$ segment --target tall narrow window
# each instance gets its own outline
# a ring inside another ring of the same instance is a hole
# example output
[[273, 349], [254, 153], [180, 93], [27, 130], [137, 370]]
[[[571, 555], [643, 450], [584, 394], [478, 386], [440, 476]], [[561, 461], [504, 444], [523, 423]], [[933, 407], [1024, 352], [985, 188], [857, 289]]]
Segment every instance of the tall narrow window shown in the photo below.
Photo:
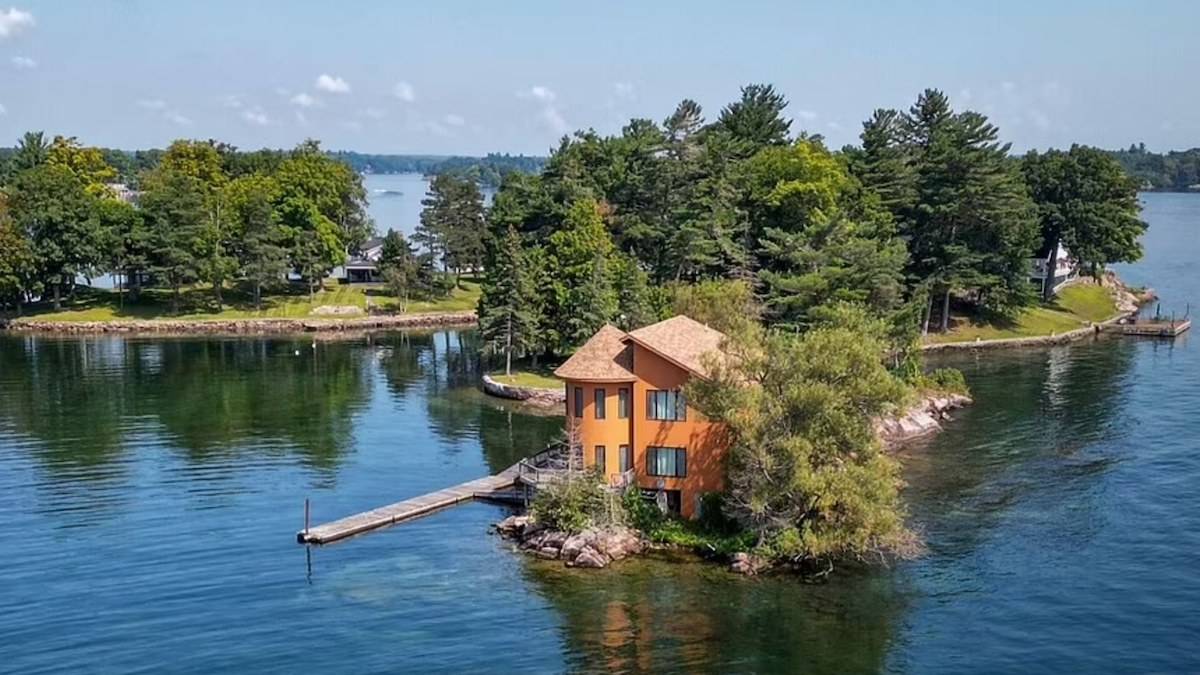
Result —
[[574, 387], [574, 416], [577, 418], [583, 418], [584, 400], [583, 387]]
[[648, 390], [647, 395], [647, 419], [651, 420], [672, 421], [686, 421], [686, 402], [682, 392], [675, 390]]
[[651, 446], [647, 448], [646, 457], [646, 470], [648, 475], [666, 477], [687, 477], [687, 465], [686, 448], [672, 448]]
[[607, 473], [606, 460], [606, 447], [602, 445], [596, 445], [594, 451], [595, 453], [594, 458], [596, 467], [599, 467], [602, 473]]
[[622, 473], [631, 469], [633, 465], [633, 459], [631, 446], [627, 445], [621, 445], [619, 448], [619, 471]]
[[618, 393], [618, 419], [627, 419], [630, 415], [630, 388], [619, 388]]
[[594, 413], [595, 419], [606, 419], [606, 390], [603, 388], [598, 388], [594, 390]]

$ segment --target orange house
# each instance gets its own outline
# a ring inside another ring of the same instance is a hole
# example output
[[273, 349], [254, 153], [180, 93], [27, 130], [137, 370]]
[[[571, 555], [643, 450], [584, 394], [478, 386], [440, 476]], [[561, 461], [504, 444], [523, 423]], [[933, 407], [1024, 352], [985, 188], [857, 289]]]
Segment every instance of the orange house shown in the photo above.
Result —
[[725, 459], [727, 448], [720, 425], [706, 420], [686, 402], [682, 388], [691, 376], [705, 377], [705, 354], [718, 353], [724, 334], [682, 315], [626, 333], [611, 325], [604, 326], [554, 373], [565, 381], [567, 422], [578, 431], [578, 441], [582, 444], [585, 468], [600, 466], [603, 474], [613, 482], [630, 470], [637, 486], [645, 490], [664, 491], [668, 508], [688, 518], [698, 516], [700, 499], [705, 493], [722, 491], [725, 486]]

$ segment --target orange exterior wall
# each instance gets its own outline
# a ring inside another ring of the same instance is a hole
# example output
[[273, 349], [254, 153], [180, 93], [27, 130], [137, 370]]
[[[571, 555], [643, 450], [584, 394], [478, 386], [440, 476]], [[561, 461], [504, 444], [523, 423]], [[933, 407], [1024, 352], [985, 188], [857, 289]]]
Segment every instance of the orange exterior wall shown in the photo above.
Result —
[[[631, 445], [632, 419], [618, 419], [618, 388], [633, 388], [633, 382], [618, 383], [612, 382], [601, 383], [570, 381], [566, 384], [567, 402], [567, 425], [578, 424], [580, 431], [580, 437], [583, 447], [584, 467], [590, 469], [595, 465], [595, 446], [605, 445], [606, 465], [602, 473], [610, 480], [620, 474], [619, 461], [619, 446]], [[595, 419], [595, 393], [599, 388], [605, 391], [605, 419]], [[575, 418], [574, 390], [577, 386], [583, 389], [584, 405], [582, 418]]]
[[[633, 468], [639, 487], [656, 489], [680, 490], [680, 513], [689, 519], [698, 515], [698, 503], [702, 494], [724, 490], [726, 445], [722, 437], [720, 425], [706, 421], [694, 408], [688, 406], [685, 421], [660, 421], [647, 419], [647, 392], [653, 390], [676, 390], [681, 388], [691, 375], [687, 370], [636, 344], [634, 345], [633, 371], [637, 379], [630, 383], [566, 381], [567, 402], [566, 411], [568, 424], [579, 424], [585, 467], [594, 466], [596, 444], [606, 447], [605, 477], [613, 478], [619, 475], [619, 445], [627, 444], [633, 447]], [[687, 448], [687, 476], [682, 478], [649, 476], [646, 471], [646, 449], [651, 446]], [[631, 387], [631, 419], [617, 418], [619, 387]], [[594, 393], [597, 388], [606, 389], [606, 420], [595, 420]], [[574, 387], [582, 387], [584, 394], [583, 418], [574, 418]]]
[[[646, 488], [657, 488], [662, 480], [664, 489], [681, 491], [681, 514], [689, 519], [698, 515], [698, 500], [704, 493], [722, 491], [725, 486], [725, 468], [726, 445], [722, 437], [720, 425], [707, 421], [692, 407], [688, 405], [685, 421], [659, 421], [647, 419], [647, 392], [653, 390], [673, 390], [681, 388], [691, 376], [688, 371], [635, 343], [633, 359], [634, 372], [638, 379], [634, 384], [633, 413], [634, 463], [639, 486]], [[646, 448], [652, 446], [687, 448], [687, 476], [682, 478], [673, 478], [650, 476], [646, 474]]]

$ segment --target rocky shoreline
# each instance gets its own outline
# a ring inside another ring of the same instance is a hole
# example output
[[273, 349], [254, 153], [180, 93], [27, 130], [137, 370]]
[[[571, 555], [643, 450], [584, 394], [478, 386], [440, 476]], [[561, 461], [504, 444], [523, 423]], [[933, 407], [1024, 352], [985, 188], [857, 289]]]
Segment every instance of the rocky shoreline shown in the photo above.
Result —
[[284, 319], [177, 320], [168, 319], [69, 322], [40, 320], [35, 317], [0, 320], [0, 330], [65, 334], [105, 334], [212, 335], [279, 334], [321, 332], [356, 332], [408, 328], [430, 328], [473, 325], [477, 322], [476, 313], [472, 311], [418, 314], [385, 315], [347, 319], [314, 319], [310, 318]]
[[496, 397], [519, 401], [529, 404], [547, 408], [558, 408], [566, 404], [566, 393], [564, 388], [551, 389], [515, 386], [501, 383], [486, 374], [482, 376], [481, 385], [485, 393]]
[[917, 403], [898, 414], [877, 420], [875, 424], [875, 431], [886, 449], [892, 449], [908, 441], [928, 435], [942, 429], [942, 422], [951, 420], [950, 412], [974, 403], [971, 397], [961, 394], [938, 392], [923, 395]]
[[494, 526], [495, 532], [505, 538], [517, 542], [519, 549], [546, 560], [562, 560], [566, 566], [593, 569], [601, 569], [612, 563], [643, 552], [649, 544], [640, 533], [630, 528], [614, 526], [590, 529], [573, 534], [546, 528], [527, 515], [510, 516]]

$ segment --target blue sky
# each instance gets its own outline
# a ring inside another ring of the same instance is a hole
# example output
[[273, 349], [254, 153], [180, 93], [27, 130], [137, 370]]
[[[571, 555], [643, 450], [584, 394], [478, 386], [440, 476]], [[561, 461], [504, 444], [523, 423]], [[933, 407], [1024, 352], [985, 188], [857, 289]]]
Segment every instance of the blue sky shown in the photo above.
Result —
[[824, 134], [835, 147], [855, 140], [861, 123], [875, 107], [907, 107], [923, 87], [943, 88], [957, 106], [987, 113], [1018, 150], [1083, 143], [1112, 147], [1143, 141], [1156, 150], [1200, 146], [1198, 2], [981, 2], [665, 2], [610, 0], [603, 2], [285, 2], [23, 1], [0, 8], [0, 143], [7, 144], [28, 128], [78, 135], [85, 143], [128, 148], [161, 146], [178, 137], [218, 138], [246, 148], [290, 146], [309, 136], [329, 147], [374, 152], [481, 154], [488, 151], [545, 153], [564, 131], [585, 127], [613, 133], [632, 116], [662, 120], [682, 97], [699, 100], [711, 119], [747, 82], [770, 82], [789, 97], [794, 127]]

